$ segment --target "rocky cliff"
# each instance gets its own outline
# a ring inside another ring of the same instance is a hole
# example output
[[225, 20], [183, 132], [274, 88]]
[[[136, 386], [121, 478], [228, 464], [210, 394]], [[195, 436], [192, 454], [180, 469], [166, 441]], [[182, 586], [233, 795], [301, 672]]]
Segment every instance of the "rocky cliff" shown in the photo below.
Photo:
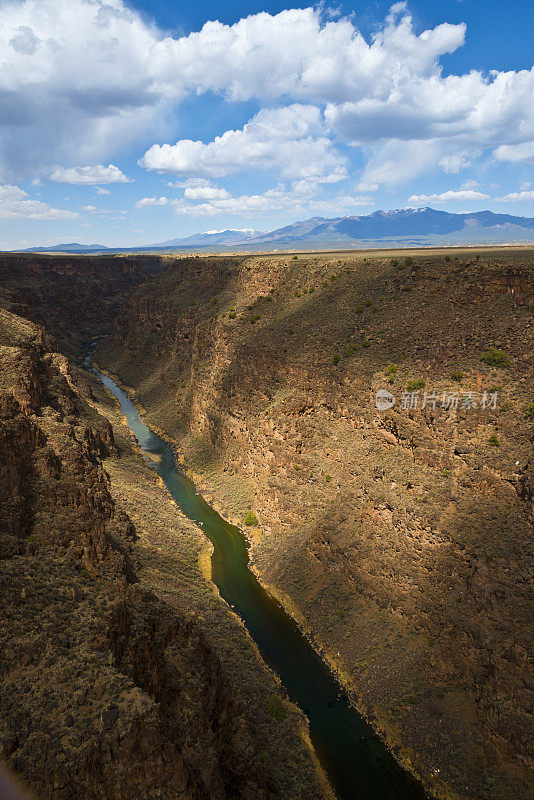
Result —
[[[106, 393], [57, 351], [57, 342], [40, 327], [3, 309], [0, 315], [0, 709], [0, 759], [21, 778], [37, 800], [122, 800], [135, 799], [225, 800], [241, 798], [324, 797], [312, 760], [299, 732], [300, 718], [289, 707], [284, 729], [286, 752], [279, 757], [281, 723], [269, 717], [267, 699], [279, 689], [261, 663], [239, 624], [209, 588], [197, 565], [201, 535], [181, 519], [161, 487], [149, 476], [144, 490], [143, 475], [148, 471], [136, 454]], [[184, 598], [175, 556], [177, 539], [197, 542], [191, 562], [184, 566], [189, 582], [189, 596]], [[236, 648], [232, 671], [214, 629]], [[125, 496], [124, 473], [137, 471], [130, 497]], [[242, 697], [249, 696], [250, 710], [234, 689], [233, 681], [243, 683]], [[97, 407], [113, 418], [118, 435]], [[209, 613], [215, 620], [209, 625], [203, 620]], [[167, 573], [163, 589], [158, 577]]]
[[[529, 797], [528, 768], [532, 697], [527, 626], [532, 574], [533, 254], [529, 249], [468, 251], [183, 259], [126, 298], [111, 337], [101, 344], [98, 358], [136, 392], [150, 420], [174, 438], [204, 489], [241, 522], [251, 510], [260, 521], [249, 529], [254, 561], [260, 574], [326, 650], [361, 706], [438, 797], [512, 800]], [[374, 396], [385, 388], [397, 398], [394, 407], [379, 412]]]

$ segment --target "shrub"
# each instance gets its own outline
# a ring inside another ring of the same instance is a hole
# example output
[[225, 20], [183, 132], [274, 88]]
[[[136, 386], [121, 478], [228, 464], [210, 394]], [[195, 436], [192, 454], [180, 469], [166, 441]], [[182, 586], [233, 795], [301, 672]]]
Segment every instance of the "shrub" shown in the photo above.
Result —
[[259, 522], [255, 514], [251, 511], [249, 511], [246, 515], [244, 520], [244, 524], [248, 526], [256, 526], [260, 523]]
[[491, 393], [502, 393], [503, 389], [503, 386], [501, 385], [494, 385], [488, 389], [488, 392]]
[[397, 258], [393, 258], [392, 260], [391, 258], [391, 265], [394, 267], [398, 267], [399, 263], [399, 261]]
[[374, 303], [370, 300], [366, 300], [365, 302], [365, 306], [367, 307], [371, 307], [373, 304]]
[[366, 340], [362, 342], [362, 347], [365, 348], [369, 348], [371, 344], [371, 342], [367, 340]]
[[325, 477], [326, 482], [331, 482], [332, 478], [333, 477], [329, 474], [326, 474]]
[[268, 698], [267, 703], [267, 710], [270, 715], [275, 719], [279, 721], [284, 721], [287, 713], [286, 708], [281, 698], [273, 694]]
[[451, 373], [451, 379], [456, 381], [460, 381], [464, 378], [463, 372], [459, 371], [455, 371]]
[[228, 316], [229, 316], [230, 319], [234, 319], [236, 318], [236, 314], [235, 310], [231, 310], [233, 311], [230, 311]]
[[409, 256], [404, 259], [404, 263], [405, 267], [409, 267], [413, 265], [413, 258], [410, 256]]
[[494, 434], [490, 436], [488, 440], [488, 444], [492, 446], [499, 446], [499, 441], [496, 435]]
[[424, 380], [422, 379], [415, 379], [417, 380], [409, 381], [406, 388], [410, 391], [413, 391], [424, 388], [426, 384]]
[[449, 256], [448, 253], [445, 257], [445, 261], [448, 262], [452, 261], [451, 260], [450, 254]]
[[363, 306], [359, 305], [355, 307], [355, 313], [359, 314], [363, 313], [364, 309]]
[[386, 375], [390, 376], [394, 375], [397, 371], [399, 367], [395, 364], [391, 363], [386, 367], [385, 372]]
[[450, 473], [449, 470], [450, 469], [444, 468], [442, 472], [442, 477], [447, 478], [448, 478]]
[[333, 364], [336, 365], [338, 364], [340, 360], [340, 356], [338, 354], [334, 354], [333, 357]]
[[503, 368], [509, 366], [510, 362], [506, 354], [499, 350], [493, 347], [492, 347], [482, 354], [481, 359], [484, 363], [490, 366], [499, 367]]
[[530, 403], [527, 407], [525, 411], [525, 417], [529, 420], [534, 420], [534, 403]]
[[297, 260], [298, 258], [298, 256], [297, 255], [293, 255], [292, 258], [292, 260]]

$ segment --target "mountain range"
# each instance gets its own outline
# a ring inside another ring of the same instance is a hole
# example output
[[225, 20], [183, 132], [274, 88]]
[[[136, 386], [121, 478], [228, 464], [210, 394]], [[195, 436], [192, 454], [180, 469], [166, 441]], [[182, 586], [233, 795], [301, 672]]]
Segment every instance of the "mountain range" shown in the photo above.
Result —
[[457, 214], [425, 207], [381, 211], [359, 216], [346, 216], [330, 219], [315, 217], [264, 233], [249, 229], [208, 231], [143, 247], [131, 248], [112, 248], [96, 244], [86, 245], [75, 243], [29, 248], [21, 252], [112, 253], [141, 252], [174, 252], [193, 251], [216, 252], [232, 250], [251, 251], [281, 249], [347, 249], [365, 247], [398, 246], [435, 246], [534, 242], [534, 219], [485, 211]]

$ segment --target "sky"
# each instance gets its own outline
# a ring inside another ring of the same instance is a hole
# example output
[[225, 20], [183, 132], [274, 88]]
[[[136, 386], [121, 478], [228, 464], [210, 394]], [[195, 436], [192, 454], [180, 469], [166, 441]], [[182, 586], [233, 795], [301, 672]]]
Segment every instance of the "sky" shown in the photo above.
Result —
[[392, 4], [381, 0], [317, 5], [248, 1], [178, 3], [174, 0], [0, 0], [0, 250], [69, 242], [131, 247], [158, 243], [202, 231], [232, 229], [266, 231], [305, 218], [369, 214], [376, 210], [426, 206], [460, 213], [486, 209], [534, 218], [534, 3], [524, 0], [417, 0]]

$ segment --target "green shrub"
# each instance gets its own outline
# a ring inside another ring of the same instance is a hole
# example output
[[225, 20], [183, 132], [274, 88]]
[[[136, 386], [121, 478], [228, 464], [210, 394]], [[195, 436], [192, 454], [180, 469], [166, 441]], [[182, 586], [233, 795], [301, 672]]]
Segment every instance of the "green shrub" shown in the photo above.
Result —
[[422, 379], [415, 379], [417, 380], [409, 381], [406, 388], [410, 391], [413, 391], [424, 388], [426, 384], [426, 382]]
[[451, 373], [451, 379], [456, 381], [460, 381], [464, 378], [463, 372], [459, 371], [455, 371]]
[[484, 363], [490, 366], [503, 368], [508, 367], [510, 363], [509, 359], [506, 354], [499, 350], [493, 347], [492, 347], [482, 354], [481, 359]]
[[442, 477], [447, 478], [448, 478], [450, 474], [449, 469], [445, 468], [442, 472]]
[[228, 316], [229, 316], [230, 319], [234, 319], [236, 318], [236, 314], [235, 310], [231, 310], [233, 311], [230, 311]]
[[404, 259], [404, 263], [405, 267], [409, 267], [413, 265], [414, 262], [412, 257], [410, 256], [409, 256]]
[[450, 263], [451, 259], [450, 255], [446, 254], [448, 255], [445, 255], [445, 261]]
[[355, 313], [359, 314], [363, 313], [364, 309], [363, 306], [359, 305], [355, 307]]
[[244, 520], [244, 524], [247, 526], [258, 526], [259, 522], [255, 514], [251, 511], [249, 511], [246, 515]]
[[386, 375], [390, 376], [394, 375], [397, 371], [399, 367], [395, 364], [391, 363], [386, 367], [385, 372]]
[[370, 341], [366, 340], [365, 339], [362, 343], [362, 347], [367, 349], [368, 348], [370, 347], [371, 343]]
[[338, 354], [334, 354], [333, 357], [333, 364], [336, 365], [338, 364], [340, 360], [340, 356]]
[[326, 482], [331, 482], [332, 478], [333, 477], [329, 474], [326, 474], [325, 477]]
[[529, 420], [534, 420], [534, 403], [530, 403], [527, 407], [525, 411], [525, 417]]
[[495, 385], [491, 387], [488, 390], [489, 393], [502, 393], [503, 391], [503, 386], [501, 385]]
[[494, 434], [490, 436], [488, 440], [488, 444], [492, 446], [499, 446], [499, 441], [496, 435]]
[[279, 721], [284, 721], [287, 713], [286, 708], [281, 698], [277, 695], [272, 694], [267, 701], [267, 710], [270, 715], [275, 719]]
[[391, 264], [393, 267], [397, 267], [399, 265], [399, 261], [397, 258], [393, 258], [392, 260], [391, 258]]
[[298, 258], [298, 256], [297, 255], [293, 255], [292, 258], [292, 260], [297, 260]]
[[365, 302], [365, 306], [367, 307], [371, 307], [373, 304], [374, 303], [370, 300], [366, 300]]

